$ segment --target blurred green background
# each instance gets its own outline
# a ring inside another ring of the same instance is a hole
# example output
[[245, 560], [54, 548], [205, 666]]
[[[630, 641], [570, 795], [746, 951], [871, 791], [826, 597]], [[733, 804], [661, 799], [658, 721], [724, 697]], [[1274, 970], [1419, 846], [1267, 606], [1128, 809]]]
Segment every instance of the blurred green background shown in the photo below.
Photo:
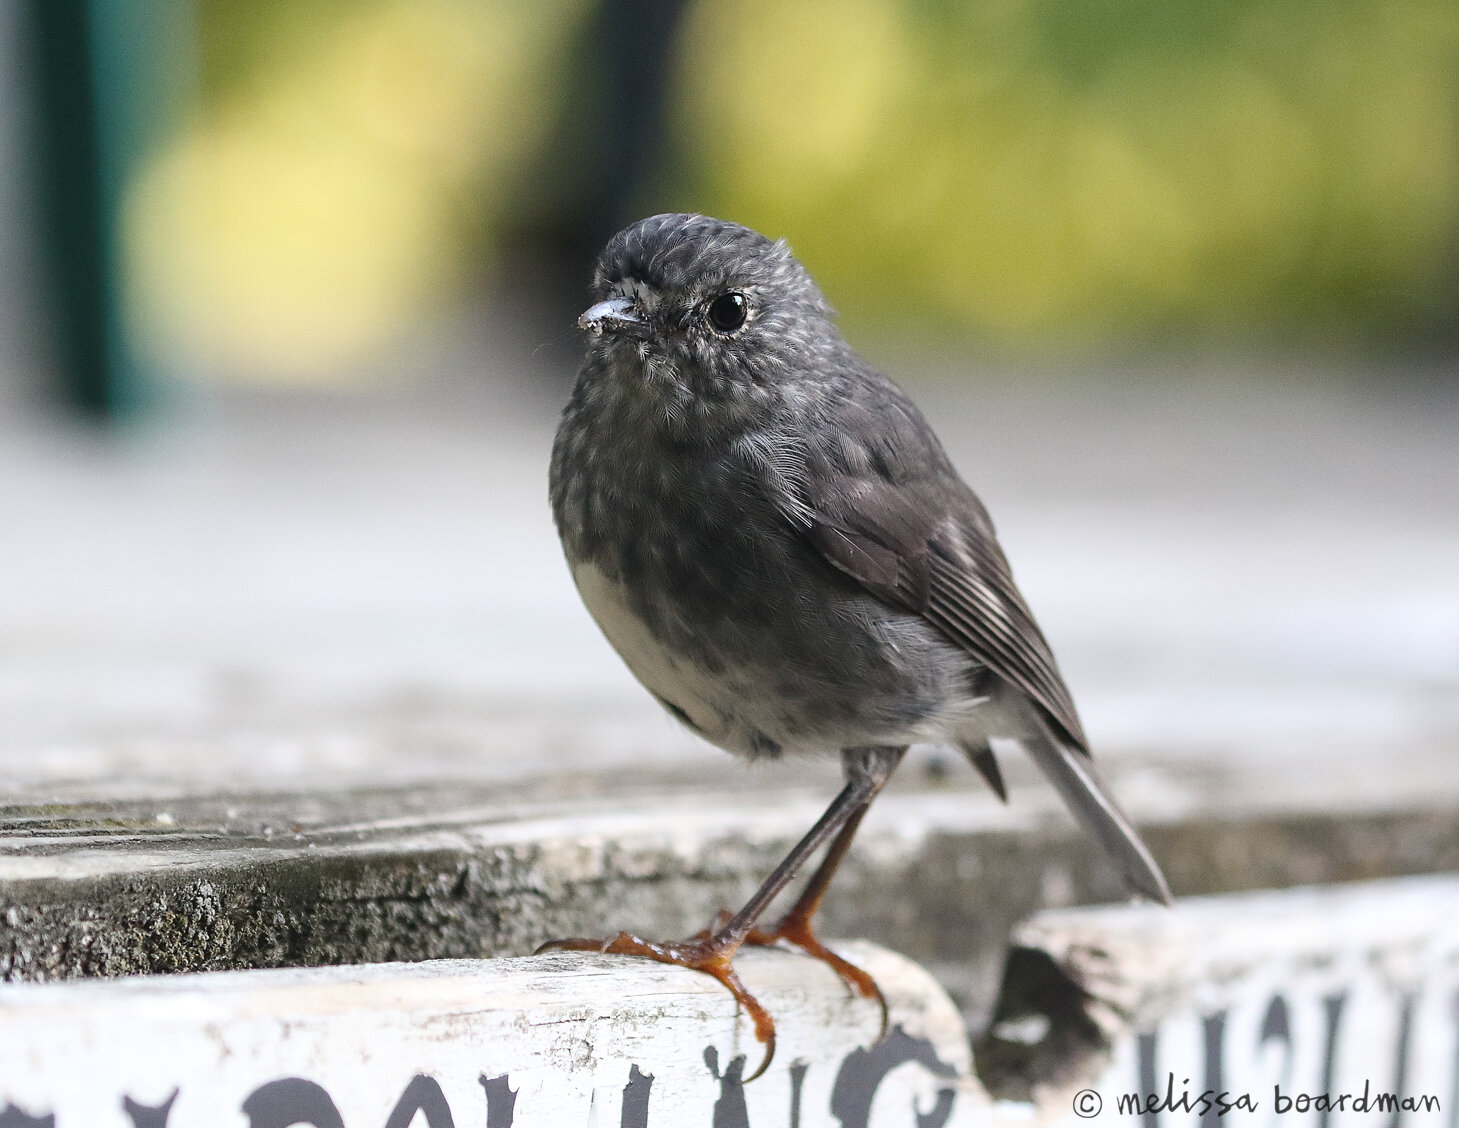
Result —
[[1450, 347], [1459, 317], [1459, 6], [1451, 0], [761, 0], [593, 5], [581, 0], [197, 0], [171, 67], [188, 76], [191, 93], [160, 138], [136, 149], [118, 198], [119, 289], [138, 350], [157, 364], [225, 379], [293, 384], [350, 381], [367, 358], [491, 292], [534, 290], [553, 303], [578, 301], [595, 241], [643, 213], [684, 209], [720, 214], [789, 240], [856, 333], [945, 335], [981, 355], [1033, 357], [1070, 350], [1284, 342]]

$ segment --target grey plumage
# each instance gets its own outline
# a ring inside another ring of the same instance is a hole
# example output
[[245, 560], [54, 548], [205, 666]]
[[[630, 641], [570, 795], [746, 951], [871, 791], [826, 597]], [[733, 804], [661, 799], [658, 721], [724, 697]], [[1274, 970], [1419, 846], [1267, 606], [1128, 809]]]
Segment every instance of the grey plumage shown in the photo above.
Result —
[[923, 742], [957, 743], [997, 793], [1005, 794], [989, 738], [1017, 739], [1120, 868], [1131, 890], [1160, 901], [1170, 896], [1159, 869], [1093, 770], [1082, 725], [1047, 644], [1019, 592], [983, 505], [958, 475], [922, 414], [893, 382], [863, 361], [842, 338], [819, 289], [785, 246], [737, 225], [701, 216], [661, 214], [616, 235], [598, 260], [585, 324], [595, 335], [554, 443], [549, 492], [567, 557], [587, 605], [635, 674], [671, 713], [709, 740], [741, 756], [764, 757]]

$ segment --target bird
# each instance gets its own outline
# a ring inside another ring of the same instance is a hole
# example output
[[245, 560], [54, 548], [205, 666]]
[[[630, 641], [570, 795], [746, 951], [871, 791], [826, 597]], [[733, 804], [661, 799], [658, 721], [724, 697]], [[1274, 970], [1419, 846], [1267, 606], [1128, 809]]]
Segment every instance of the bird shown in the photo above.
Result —
[[[812, 920], [861, 820], [912, 744], [957, 745], [1001, 801], [1008, 795], [990, 740], [1017, 741], [1116, 866], [1131, 894], [1169, 905], [1172, 895], [1160, 868], [1094, 768], [1086, 735], [1048, 643], [1016, 585], [986, 508], [958, 473], [926, 418], [897, 383], [861, 358], [842, 335], [823, 293], [787, 245], [742, 225], [698, 214], [665, 213], [640, 220], [611, 237], [593, 267], [590, 307], [578, 318], [588, 353], [557, 428], [548, 475], [551, 507], [572, 577], [587, 609], [633, 674], [668, 713], [705, 740], [749, 761], [806, 756], [840, 757], [846, 784], [826, 811], [744, 906], [686, 941], [649, 941], [630, 933], [549, 941], [538, 950], [589, 950], [649, 958], [709, 973], [733, 993], [766, 1049], [756, 1077], [768, 1067], [775, 1049], [774, 1020], [738, 977], [732, 958], [747, 944], [788, 943], [831, 965], [856, 992], [887, 1007], [873, 979], [820, 943]], [[759, 922], [771, 903], [823, 846], [825, 855], [787, 914], [771, 926]]]

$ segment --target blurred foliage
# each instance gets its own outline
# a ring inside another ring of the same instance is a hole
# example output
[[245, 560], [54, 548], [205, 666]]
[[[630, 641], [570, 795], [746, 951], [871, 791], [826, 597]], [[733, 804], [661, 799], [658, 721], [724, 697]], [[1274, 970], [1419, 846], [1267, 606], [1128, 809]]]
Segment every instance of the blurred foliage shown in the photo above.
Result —
[[[1459, 234], [1459, 4], [1439, 0], [698, 0], [686, 7], [669, 107], [676, 164], [637, 198], [723, 215], [789, 239], [837, 305], [862, 322], [952, 328], [1013, 349], [1167, 334], [1296, 332], [1319, 337], [1454, 327]], [[167, 351], [258, 378], [336, 375], [462, 294], [516, 222], [575, 194], [531, 178], [592, 178], [595, 165], [581, 152], [544, 165], [538, 157], [584, 109], [568, 99], [595, 71], [588, 0], [198, 0], [200, 102], [188, 128], [146, 166], [129, 193], [125, 224], [141, 321]]]
[[190, 128], [143, 171], [129, 197], [126, 222], [141, 323], [160, 346], [258, 378], [348, 377], [350, 364], [385, 344], [459, 288], [483, 245], [490, 245], [507, 187], [551, 127], [557, 59], [569, 29], [586, 6], [578, 0], [206, 0], [199, 0], [201, 105]]
[[848, 314], [942, 321], [1012, 346], [1100, 337], [1219, 331], [1369, 332], [1449, 321], [1459, 215], [1459, 7], [1450, 0], [1130, 0], [745, 0], [735, 5], [699, 0], [683, 32], [679, 133], [692, 177], [688, 195], [701, 206], [788, 238]]

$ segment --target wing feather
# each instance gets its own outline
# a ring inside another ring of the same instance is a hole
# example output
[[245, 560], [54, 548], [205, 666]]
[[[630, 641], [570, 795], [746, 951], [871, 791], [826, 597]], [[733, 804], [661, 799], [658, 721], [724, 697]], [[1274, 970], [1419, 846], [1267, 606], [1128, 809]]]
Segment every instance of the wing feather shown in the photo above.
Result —
[[[1001, 679], [1018, 688], [1036, 704], [1059, 733], [1084, 753], [1088, 746], [1071, 697], [1059, 673], [1050, 648], [1016, 586], [981, 505], [959, 479], [926, 485], [844, 477], [821, 481], [803, 511], [808, 537], [829, 564], [850, 575], [878, 597], [923, 617]], [[963, 505], [949, 513], [948, 494]]]
[[[1171, 894], [1161, 872], [1131, 824], [1094, 771], [1082, 725], [1049, 646], [1018, 589], [984, 507], [957, 474], [924, 419], [896, 388], [873, 370], [866, 370], [855, 394], [861, 398], [832, 407], [825, 425], [810, 435], [802, 432], [771, 446], [772, 458], [760, 458], [785, 520], [802, 531], [821, 558], [875, 596], [925, 620], [998, 679], [1023, 694], [1038, 717], [1040, 731], [1016, 734], [1036, 763], [1058, 789], [1074, 813], [1112, 855], [1133, 891], [1168, 904]], [[1000, 796], [1007, 794], [990, 748], [963, 744], [974, 765]]]

